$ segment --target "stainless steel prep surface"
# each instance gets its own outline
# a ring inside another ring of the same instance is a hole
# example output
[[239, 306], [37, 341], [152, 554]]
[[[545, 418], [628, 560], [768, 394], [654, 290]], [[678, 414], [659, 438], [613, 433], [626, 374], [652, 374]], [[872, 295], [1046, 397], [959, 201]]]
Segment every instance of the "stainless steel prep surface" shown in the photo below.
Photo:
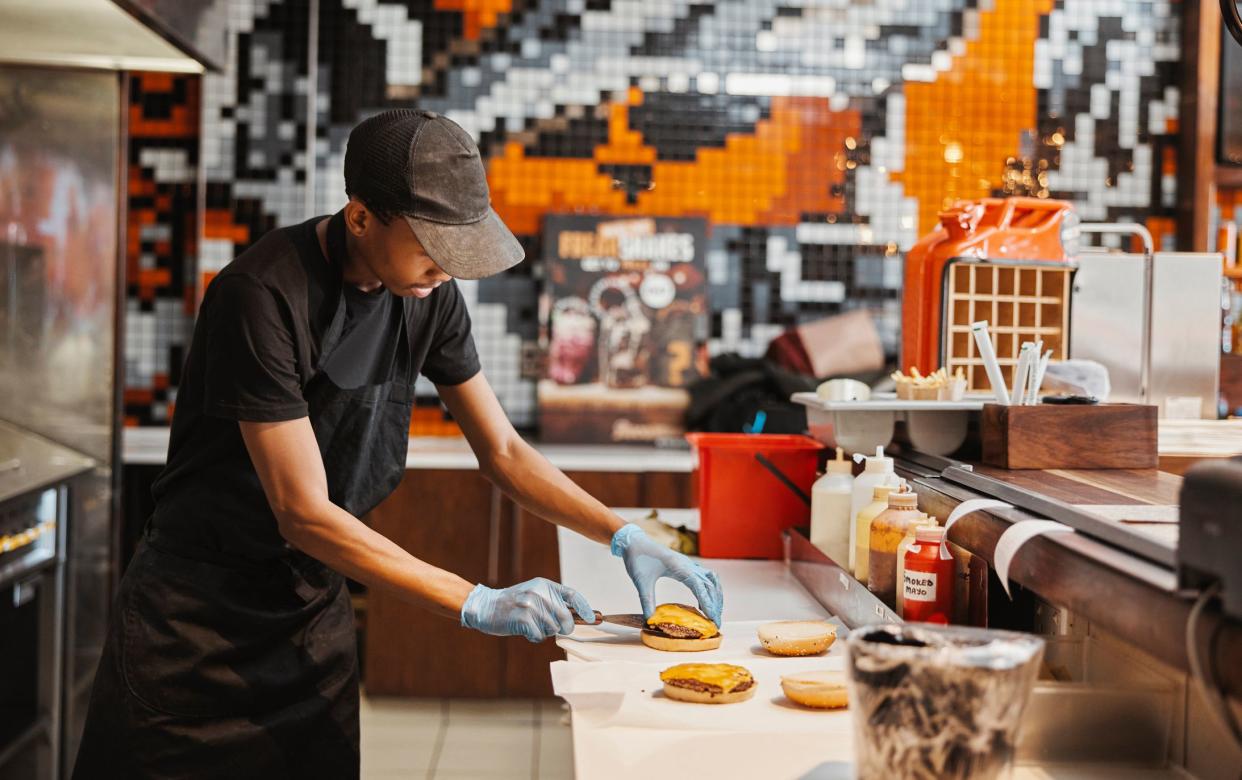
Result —
[[94, 460], [81, 454], [24, 431], [0, 420], [0, 503], [29, 492], [61, 482], [91, 469], [96, 465]]

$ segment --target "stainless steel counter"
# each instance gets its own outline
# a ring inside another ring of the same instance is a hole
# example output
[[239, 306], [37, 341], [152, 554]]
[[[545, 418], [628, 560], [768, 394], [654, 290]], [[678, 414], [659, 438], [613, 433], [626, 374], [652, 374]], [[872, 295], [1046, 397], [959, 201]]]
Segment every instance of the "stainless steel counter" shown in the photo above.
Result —
[[4, 422], [0, 420], [0, 503], [47, 486], [61, 482], [91, 469], [96, 465], [92, 459]]

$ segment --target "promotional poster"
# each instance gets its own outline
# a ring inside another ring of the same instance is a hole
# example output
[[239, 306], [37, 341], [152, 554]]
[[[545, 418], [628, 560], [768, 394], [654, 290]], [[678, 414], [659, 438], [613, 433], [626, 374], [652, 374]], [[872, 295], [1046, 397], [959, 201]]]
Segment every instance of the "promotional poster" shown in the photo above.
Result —
[[684, 434], [684, 414], [689, 401], [685, 388], [704, 373], [708, 303], [704, 269], [705, 221], [696, 218], [621, 218], [555, 214], [544, 221], [546, 283], [539, 310], [547, 364], [537, 390], [542, 440], [557, 442], [648, 442]]

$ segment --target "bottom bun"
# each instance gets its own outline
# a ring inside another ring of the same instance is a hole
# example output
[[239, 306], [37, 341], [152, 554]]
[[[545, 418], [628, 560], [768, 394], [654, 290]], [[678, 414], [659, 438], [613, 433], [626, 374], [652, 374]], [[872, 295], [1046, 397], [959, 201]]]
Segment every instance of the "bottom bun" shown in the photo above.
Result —
[[723, 636], [719, 634], [713, 637], [693, 639], [677, 638], [671, 637], [644, 629], [640, 635], [642, 643], [654, 649], [671, 652], [693, 652], [717, 649], [721, 644]]
[[804, 706], [819, 709], [840, 709], [848, 706], [848, 695], [842, 672], [819, 671], [781, 677], [782, 690], [791, 701]]
[[669, 698], [676, 700], [693, 703], [716, 704], [723, 704], [740, 702], [748, 700], [754, 696], [757, 685], [753, 684], [744, 690], [726, 693], [713, 693], [700, 691], [664, 683], [664, 694]]

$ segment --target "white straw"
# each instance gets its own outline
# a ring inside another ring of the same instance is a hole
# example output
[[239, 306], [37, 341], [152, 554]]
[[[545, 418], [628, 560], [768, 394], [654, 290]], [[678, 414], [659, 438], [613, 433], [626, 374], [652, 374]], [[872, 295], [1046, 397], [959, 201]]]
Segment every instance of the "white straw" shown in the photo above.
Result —
[[973, 335], [991, 385], [999, 404], [1008, 405], [1012, 402], [998, 364], [988, 329], [988, 321], [972, 322], [971, 329]]
[[1019, 405], [1024, 404], [1027, 396], [1027, 387], [1026, 383], [1031, 366], [1031, 359], [1033, 344], [1025, 341], [1021, 346], [1017, 363], [1013, 375], [1013, 382], [1011, 396], [1014, 402]]
[[1040, 388], [1042, 387], [1042, 382], [1052, 354], [1052, 350], [1049, 350], [1040, 357], [1033, 377], [1031, 383], [1030, 392], [1028, 397], [1029, 403], [1034, 404], [1038, 402]]

